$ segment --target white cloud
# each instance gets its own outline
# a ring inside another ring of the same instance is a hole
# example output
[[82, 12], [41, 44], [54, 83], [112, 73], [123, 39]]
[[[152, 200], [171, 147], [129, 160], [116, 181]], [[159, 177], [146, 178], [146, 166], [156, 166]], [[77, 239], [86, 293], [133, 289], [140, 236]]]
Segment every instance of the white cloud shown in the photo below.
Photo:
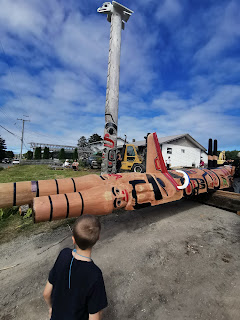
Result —
[[210, 38], [207, 42], [201, 49], [197, 51], [195, 55], [195, 59], [199, 62], [205, 61], [205, 60], [209, 61], [209, 59], [214, 59], [218, 56], [223, 53], [235, 44], [239, 43], [240, 31], [240, 20], [239, 11], [240, 9], [239, 2], [235, 1], [230, 1], [225, 8], [224, 5], [219, 12], [219, 16], [215, 17], [215, 21], [213, 18], [214, 25], [215, 24]]
[[181, 2], [178, 0], [164, 0], [162, 1], [161, 1], [155, 13], [155, 17], [158, 21], [165, 22], [171, 22], [172, 19], [175, 19], [181, 14], [182, 10]]
[[[239, 107], [240, 96], [239, 79], [239, 59], [236, 55], [224, 57], [226, 50], [232, 49], [239, 37], [238, 1], [230, 1], [223, 4], [210, 4], [205, 8], [193, 10], [188, 17], [186, 13], [192, 11], [187, 2], [178, 0], [148, 1], [141, 0], [133, 4], [124, 4], [135, 11], [122, 34], [121, 66], [119, 108], [119, 134], [141, 140], [147, 132], [157, 131], [161, 136], [189, 132], [197, 141], [206, 146], [208, 137], [218, 138], [224, 146], [238, 145], [239, 117], [235, 110]], [[7, 128], [21, 135], [21, 124], [13, 125], [24, 113], [30, 116], [31, 122], [26, 124], [26, 141], [74, 144], [81, 135], [89, 136], [93, 133], [103, 134], [106, 83], [110, 26], [105, 17], [96, 13], [99, 3], [52, 0], [47, 4], [41, 0], [24, 1], [2, 0], [0, 15], [0, 38], [7, 56], [2, 55], [0, 82], [1, 105], [0, 112], [1, 119]], [[9, 146], [18, 147], [21, 141], [1, 130], [1, 134], [5, 137]], [[6, 60], [12, 66], [10, 71], [7, 65]]]
[[36, 1], [27, 2], [18, 0], [19, 1], [9, 0], [1, 0], [0, 21], [0, 25], [12, 33], [19, 36], [28, 33], [35, 36], [40, 36], [44, 26], [45, 21], [40, 12], [32, 5], [36, 3]]

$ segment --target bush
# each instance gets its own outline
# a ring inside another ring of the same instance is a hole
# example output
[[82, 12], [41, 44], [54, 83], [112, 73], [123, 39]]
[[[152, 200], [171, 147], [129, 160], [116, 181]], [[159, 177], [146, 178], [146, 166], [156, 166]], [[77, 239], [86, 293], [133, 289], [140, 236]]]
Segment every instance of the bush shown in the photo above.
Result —
[[2, 167], [0, 167], [0, 171], [4, 170], [4, 168]]
[[80, 160], [77, 162], [79, 163], [79, 167], [83, 167], [81, 168], [87, 167], [87, 165], [86, 161]]
[[19, 209], [16, 205], [15, 207], [0, 209], [0, 219], [2, 220], [6, 219], [10, 216], [15, 214], [18, 213]]

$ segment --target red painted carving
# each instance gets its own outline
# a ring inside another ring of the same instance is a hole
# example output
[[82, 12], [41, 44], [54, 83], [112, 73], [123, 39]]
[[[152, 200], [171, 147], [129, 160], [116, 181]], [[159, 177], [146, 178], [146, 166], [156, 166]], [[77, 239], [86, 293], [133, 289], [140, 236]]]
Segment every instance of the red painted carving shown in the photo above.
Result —
[[107, 132], [104, 137], [104, 141], [110, 142], [112, 144], [108, 144], [104, 142], [104, 146], [106, 147], [113, 148], [114, 146], [114, 141], [113, 140], [109, 138], [109, 134]]
[[159, 158], [158, 157], [154, 159], [156, 169], [159, 170], [161, 170], [161, 167]]
[[[162, 173], [167, 173], [167, 169], [165, 164], [164, 161], [160, 147], [156, 132], [154, 134], [153, 132], [153, 137], [157, 153], [159, 158], [155, 159], [155, 165], [157, 164], [156, 160], [158, 160], [158, 166], [160, 166], [160, 171], [161, 169]], [[159, 170], [157, 167], [155, 168]]]
[[122, 179], [122, 175], [118, 174], [108, 174], [108, 176], [115, 177], [116, 180], [120, 179], [121, 177]]

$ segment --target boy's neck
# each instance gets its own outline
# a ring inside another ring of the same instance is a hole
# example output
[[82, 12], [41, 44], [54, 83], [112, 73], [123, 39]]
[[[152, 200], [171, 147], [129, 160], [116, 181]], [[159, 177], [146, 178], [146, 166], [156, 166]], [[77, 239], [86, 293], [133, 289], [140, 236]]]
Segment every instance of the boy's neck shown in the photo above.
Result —
[[76, 247], [76, 253], [73, 253], [74, 258], [78, 260], [86, 261], [90, 262], [91, 260], [91, 254], [92, 248], [89, 248], [85, 250], [80, 249], [77, 245]]

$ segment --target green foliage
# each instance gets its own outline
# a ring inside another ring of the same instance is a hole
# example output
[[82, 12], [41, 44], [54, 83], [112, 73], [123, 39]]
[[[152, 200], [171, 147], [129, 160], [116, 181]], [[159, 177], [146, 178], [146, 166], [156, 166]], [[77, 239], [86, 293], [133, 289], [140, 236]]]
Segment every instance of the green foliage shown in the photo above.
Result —
[[13, 151], [6, 151], [5, 153], [5, 157], [11, 159], [15, 158], [14, 157], [14, 155]]
[[73, 153], [73, 160], [78, 159], [78, 151], [76, 147]]
[[32, 209], [30, 208], [26, 211], [28, 212], [24, 215], [23, 219], [26, 219], [32, 217]]
[[80, 160], [78, 160], [79, 165], [79, 169], [81, 167], [82, 168], [87, 167], [87, 165], [86, 161]]
[[0, 220], [3, 220], [8, 218], [12, 215], [16, 215], [14, 214], [18, 213], [18, 208], [16, 205], [15, 207], [0, 209]]
[[27, 160], [32, 160], [33, 158], [33, 152], [31, 151], [27, 151], [26, 156]]
[[34, 158], [38, 160], [39, 159], [41, 159], [41, 147], [37, 147], [35, 150], [35, 153]]
[[65, 160], [66, 158], [66, 156], [64, 148], [62, 148], [59, 153], [59, 159], [61, 160]]
[[102, 137], [96, 133], [92, 135], [91, 135], [89, 139], [88, 140], [89, 143], [100, 141], [102, 141]]
[[2, 167], [0, 167], [0, 171], [4, 170], [4, 168]]
[[231, 159], [232, 160], [238, 159], [237, 155], [239, 151], [238, 150], [235, 150], [231, 151], [226, 151], [225, 153], [226, 155], [226, 159], [229, 160]]
[[44, 148], [43, 159], [49, 159], [50, 156], [49, 149], [50, 148], [46, 147]]
[[86, 147], [88, 143], [86, 137], [85, 136], [81, 136], [79, 140], [78, 141], [78, 147]]
[[102, 162], [102, 157], [101, 156], [97, 156], [96, 160], [98, 164], [101, 164]]
[[98, 164], [101, 164], [102, 162], [102, 152], [100, 151], [98, 152], [97, 152], [96, 156], [96, 160]]
[[6, 147], [5, 140], [1, 138], [1, 135], [0, 138], [0, 163], [6, 156]]

